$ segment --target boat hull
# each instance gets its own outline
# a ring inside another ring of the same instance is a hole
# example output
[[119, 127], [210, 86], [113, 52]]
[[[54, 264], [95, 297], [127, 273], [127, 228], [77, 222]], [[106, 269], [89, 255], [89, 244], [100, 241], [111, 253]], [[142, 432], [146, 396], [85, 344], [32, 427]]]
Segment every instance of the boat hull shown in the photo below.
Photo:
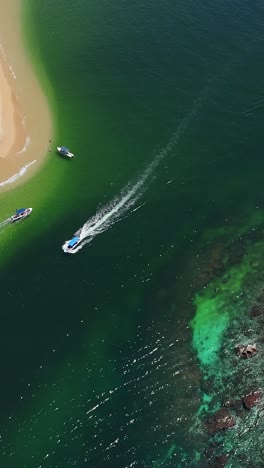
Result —
[[70, 243], [72, 241], [68, 241], [64, 248], [63, 247], [64, 253], [73, 253], [71, 254], [75, 253], [76, 249], [80, 244], [82, 240], [80, 238], [75, 244], [71, 246]]
[[61, 147], [57, 147], [57, 152], [61, 155], [68, 158], [73, 158], [74, 156], [74, 154], [70, 152], [67, 152], [67, 153], [63, 151]]
[[10, 218], [11, 222], [16, 222], [21, 220], [27, 217], [31, 214], [32, 210], [32, 208], [27, 208], [25, 211], [20, 214], [16, 214], [14, 215]]

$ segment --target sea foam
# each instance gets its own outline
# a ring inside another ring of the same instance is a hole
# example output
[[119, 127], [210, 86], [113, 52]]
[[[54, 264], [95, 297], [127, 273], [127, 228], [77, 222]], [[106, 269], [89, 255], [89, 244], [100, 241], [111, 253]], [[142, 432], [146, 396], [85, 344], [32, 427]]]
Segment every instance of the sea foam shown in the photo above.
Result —
[[35, 160], [31, 162], [22, 167], [17, 173], [13, 175], [8, 179], [2, 182], [0, 182], [0, 187], [3, 186], [13, 183], [20, 177], [24, 175], [30, 166], [36, 162], [36, 160]]

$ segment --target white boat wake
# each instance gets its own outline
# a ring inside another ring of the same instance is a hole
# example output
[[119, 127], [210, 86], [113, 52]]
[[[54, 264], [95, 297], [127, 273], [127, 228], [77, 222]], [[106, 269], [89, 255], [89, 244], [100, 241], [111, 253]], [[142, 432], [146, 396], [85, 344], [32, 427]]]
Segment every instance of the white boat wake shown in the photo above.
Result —
[[[160, 163], [169, 153], [178, 142], [180, 138], [196, 114], [201, 104], [201, 99], [197, 99], [190, 113], [184, 118], [167, 144], [154, 159], [143, 173], [139, 177], [136, 181], [128, 183], [126, 187], [121, 191], [120, 195], [115, 198], [110, 202], [98, 210], [98, 212], [86, 222], [84, 224], [76, 233], [80, 237], [81, 242], [77, 247], [70, 251], [70, 253], [75, 254], [87, 244], [91, 243], [94, 238], [111, 227], [117, 222], [121, 220], [130, 209], [141, 197], [147, 187], [146, 183], [154, 171]], [[66, 252], [69, 240], [66, 240], [62, 247], [63, 251]]]
[[11, 218], [7, 218], [7, 219], [1, 222], [0, 223], [0, 229], [4, 227], [11, 222]]

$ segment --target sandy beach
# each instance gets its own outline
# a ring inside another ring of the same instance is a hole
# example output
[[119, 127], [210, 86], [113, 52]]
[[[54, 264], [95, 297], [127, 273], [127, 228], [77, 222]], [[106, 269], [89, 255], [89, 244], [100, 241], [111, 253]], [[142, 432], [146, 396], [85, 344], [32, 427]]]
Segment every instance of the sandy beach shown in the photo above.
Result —
[[46, 157], [50, 145], [49, 141], [52, 137], [51, 114], [48, 107], [47, 100], [35, 75], [33, 67], [26, 52], [22, 34], [21, 10], [22, 0], [0, 0], [0, 192], [11, 189], [24, 182], [34, 174]]

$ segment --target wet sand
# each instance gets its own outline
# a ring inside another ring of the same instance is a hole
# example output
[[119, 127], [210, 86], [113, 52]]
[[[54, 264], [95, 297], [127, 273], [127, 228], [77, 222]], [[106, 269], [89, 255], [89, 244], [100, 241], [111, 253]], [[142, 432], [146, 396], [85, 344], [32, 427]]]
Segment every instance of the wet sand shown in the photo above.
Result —
[[22, 34], [21, 10], [22, 0], [0, 0], [0, 192], [11, 189], [25, 181], [34, 174], [46, 157], [49, 149], [52, 130], [51, 116], [45, 95], [38, 81], [26, 50]]

